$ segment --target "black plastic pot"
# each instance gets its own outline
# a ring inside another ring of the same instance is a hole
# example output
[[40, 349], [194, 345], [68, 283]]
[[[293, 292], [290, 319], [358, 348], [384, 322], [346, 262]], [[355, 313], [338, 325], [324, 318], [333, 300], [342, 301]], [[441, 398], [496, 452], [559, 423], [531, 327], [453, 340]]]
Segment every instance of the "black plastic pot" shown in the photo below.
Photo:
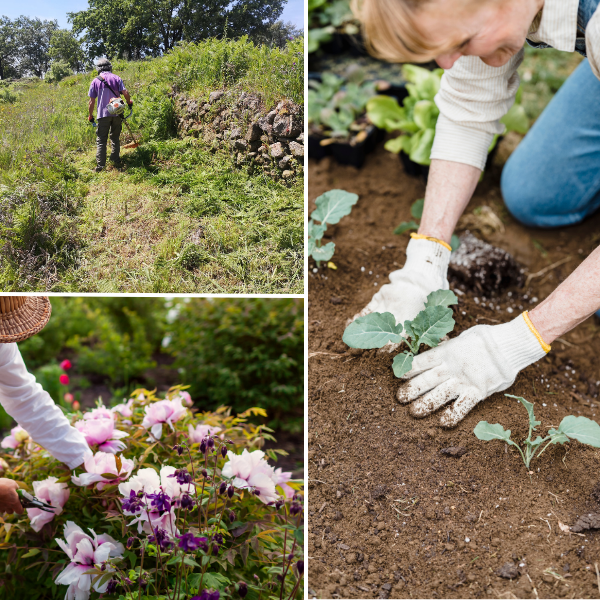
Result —
[[339, 164], [354, 166], [356, 168], [362, 167], [367, 154], [373, 151], [377, 143], [380, 139], [379, 130], [372, 126], [368, 132], [367, 138], [362, 142], [352, 145], [348, 143], [334, 143], [330, 145], [332, 155]]
[[320, 51], [326, 54], [333, 55], [337, 55], [348, 52], [356, 56], [361, 56], [367, 54], [362, 38], [361, 34], [351, 35], [338, 32], [334, 33], [331, 41], [321, 44]]
[[316, 134], [309, 134], [308, 139], [308, 157], [313, 159], [320, 160], [325, 157], [332, 154], [331, 149], [331, 145], [321, 146], [320, 143], [321, 140], [325, 139], [325, 136], [320, 135]]

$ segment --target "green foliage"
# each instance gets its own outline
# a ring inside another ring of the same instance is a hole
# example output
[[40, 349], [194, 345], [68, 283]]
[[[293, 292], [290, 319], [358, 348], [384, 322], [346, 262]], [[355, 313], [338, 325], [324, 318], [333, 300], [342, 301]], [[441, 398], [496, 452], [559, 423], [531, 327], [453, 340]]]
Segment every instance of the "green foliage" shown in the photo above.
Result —
[[66, 77], [72, 75], [73, 73], [72, 69], [68, 63], [62, 60], [58, 60], [52, 62], [48, 71], [45, 76], [44, 82], [49, 83], [57, 83], [62, 80]]
[[[525, 453], [517, 443], [510, 439], [511, 430], [506, 430], [499, 424], [490, 424], [486, 421], [482, 421], [477, 424], [474, 430], [476, 437], [481, 440], [486, 441], [497, 439], [517, 448], [528, 471], [531, 461], [537, 454], [538, 459], [548, 446], [559, 443], [564, 444], [573, 439], [596, 448], [600, 448], [600, 425], [593, 420], [583, 417], [576, 417], [571, 415], [564, 417], [557, 429], [549, 428], [547, 436], [543, 438], [538, 435], [536, 439], [532, 440], [532, 434], [542, 422], [536, 420], [533, 408], [534, 404], [529, 402], [523, 398], [509, 394], [505, 394], [506, 397], [513, 398], [519, 401], [525, 408], [528, 414], [529, 430], [527, 438], [523, 442], [525, 446]], [[547, 442], [543, 449], [542, 445]]]
[[72, 71], [82, 71], [85, 66], [85, 59], [83, 51], [81, 47], [81, 41], [74, 35], [72, 31], [65, 29], [56, 29], [51, 36], [48, 54], [52, 60], [66, 63]]
[[[358, 200], [358, 195], [341, 190], [336, 189], [326, 192], [317, 198], [315, 202], [317, 207], [311, 214], [311, 218], [308, 224], [308, 253], [317, 263], [319, 267], [321, 261], [327, 261], [331, 259], [335, 250], [335, 245], [332, 241], [323, 246], [321, 241], [328, 224], [332, 225], [338, 223], [341, 218], [349, 214]], [[314, 220], [321, 221], [320, 225], [316, 224]]]
[[0, 104], [6, 103], [7, 104], [12, 104], [18, 100], [18, 95], [9, 88], [5, 87], [6, 88], [0, 89]]
[[[115, 594], [103, 594], [102, 598], [134, 600], [141, 597], [146, 599], [189, 598], [204, 589], [218, 589], [223, 597], [237, 597], [236, 583], [247, 582], [249, 598], [300, 600], [303, 596], [302, 579], [292, 567], [286, 574], [283, 585], [276, 577], [282, 573], [281, 555], [293, 556], [291, 568], [303, 555], [303, 514], [290, 515], [291, 500], [287, 498], [281, 509], [269, 506], [248, 490], [236, 488], [232, 497], [219, 494], [219, 486], [225, 479], [222, 472], [229, 459], [219, 452], [223, 442], [215, 435], [215, 451], [202, 455], [199, 442], [189, 439], [188, 427], [201, 425], [219, 428], [225, 439], [232, 440], [225, 448], [235, 454], [257, 451], [274, 438], [267, 427], [248, 423], [249, 416], [266, 413], [260, 408], [251, 408], [237, 415], [223, 405], [216, 412], [188, 410], [173, 424], [174, 432], [165, 424], [161, 441], [148, 441], [148, 431], [141, 425], [147, 409], [162, 398], [151, 391], [140, 389], [133, 391], [131, 403], [132, 416], [127, 419], [115, 414], [115, 428], [128, 434], [124, 439], [126, 447], [114, 463], [122, 481], [136, 476], [141, 469], [159, 470], [166, 466], [187, 470], [196, 487], [191, 494], [197, 502], [191, 510], [176, 510], [173, 517], [180, 532], [211, 539], [222, 536], [218, 553], [195, 550], [184, 553], [174, 544], [161, 550], [122, 513], [117, 475], [108, 473], [102, 491], [96, 485], [80, 486], [71, 478], [86, 472], [83, 466], [71, 471], [27, 439], [19, 447], [18, 452], [2, 449], [3, 477], [18, 481], [21, 487], [32, 493], [33, 483], [53, 477], [68, 488], [69, 496], [62, 510], [37, 532], [32, 529], [29, 514], [3, 516], [4, 533], [0, 549], [0, 571], [2, 579], [2, 596], [40, 600], [65, 598], [66, 587], [54, 583], [57, 576], [70, 562], [56, 540], [64, 537], [64, 526], [69, 521], [82, 528], [85, 533], [107, 534], [123, 545], [122, 557], [109, 561], [101, 571], [100, 564], [90, 567], [95, 579], [109, 574], [120, 584]], [[278, 485], [277, 494], [301, 492], [303, 483], [291, 479], [288, 491]], [[176, 386], [166, 393], [166, 399], [176, 399], [185, 386]], [[285, 454], [284, 450], [268, 450], [268, 458], [272, 461]], [[148, 582], [147, 595], [142, 595], [138, 583], [141, 576]], [[82, 412], [67, 414], [71, 421], [82, 419]], [[172, 447], [182, 443], [185, 449], [181, 457]], [[125, 461], [134, 461], [130, 476]], [[100, 594], [91, 590], [90, 599], [96, 600]], [[210, 478], [205, 479], [201, 473], [205, 467]], [[126, 544], [131, 536], [134, 544]], [[181, 595], [174, 589], [180, 585]]]
[[372, 82], [364, 82], [356, 83], [337, 76], [331, 73], [324, 72], [322, 76], [322, 81], [309, 80], [308, 100], [309, 106], [309, 126], [327, 136], [333, 138], [348, 138], [352, 135], [365, 130], [366, 123], [357, 121], [363, 115], [370, 99], [375, 95], [376, 84]]
[[[411, 369], [413, 357], [417, 354], [422, 344], [431, 347], [436, 347], [441, 339], [453, 330], [455, 324], [450, 306], [457, 303], [457, 299], [454, 293], [448, 290], [439, 290], [429, 294], [425, 307], [412, 321], [404, 321], [404, 327], [401, 323], [396, 324], [396, 318], [390, 313], [382, 313], [374, 312], [354, 320], [344, 331], [343, 340], [350, 347], [366, 349], [380, 348], [389, 343], [395, 344], [406, 343], [409, 348], [408, 352], [403, 352], [395, 357], [393, 363], [393, 370], [396, 377], [402, 377]], [[405, 336], [401, 335], [404, 328]]]
[[304, 333], [303, 304], [301, 300], [281, 299], [196, 299], [189, 302], [177, 302], [178, 315], [168, 329], [169, 344], [165, 349], [175, 357], [174, 366], [191, 385], [190, 394], [199, 406], [214, 407], [225, 402], [235, 407], [254, 405], [267, 409], [272, 419], [270, 426], [301, 432], [303, 425], [303, 395]]
[[[380, 95], [373, 98], [367, 103], [367, 115], [372, 123], [388, 132], [401, 131], [402, 133], [399, 137], [388, 140], [384, 148], [393, 153], [405, 152], [413, 162], [423, 165], [430, 165], [430, 157], [439, 111], [434, 101], [435, 96], [439, 90], [443, 69], [430, 70], [413, 65], [404, 65], [402, 68], [403, 76], [409, 83], [405, 84], [409, 95], [403, 101], [401, 108], [396, 98]], [[514, 131], [525, 134], [529, 128], [529, 121], [521, 104], [522, 93], [519, 89], [514, 104], [501, 121], [505, 126], [505, 132]], [[488, 151], [491, 152], [497, 140], [497, 135]]]
[[319, 48], [321, 44], [331, 41], [335, 32], [352, 35], [359, 33], [359, 28], [351, 10], [349, 0], [309, 0], [308, 5], [308, 17], [309, 21], [308, 40], [308, 53], [316, 52]]

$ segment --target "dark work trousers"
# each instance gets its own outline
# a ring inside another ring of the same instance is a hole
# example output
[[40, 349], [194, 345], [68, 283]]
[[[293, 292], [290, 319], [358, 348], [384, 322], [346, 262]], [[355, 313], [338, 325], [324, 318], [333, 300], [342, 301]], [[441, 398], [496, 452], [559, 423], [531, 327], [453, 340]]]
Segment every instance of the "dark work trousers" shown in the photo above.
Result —
[[96, 135], [97, 139], [97, 151], [96, 155], [97, 165], [100, 168], [104, 168], [106, 163], [107, 145], [108, 138], [110, 130], [111, 148], [110, 160], [116, 164], [120, 164], [120, 135], [122, 127], [122, 116], [110, 116], [108, 117], [98, 118]]

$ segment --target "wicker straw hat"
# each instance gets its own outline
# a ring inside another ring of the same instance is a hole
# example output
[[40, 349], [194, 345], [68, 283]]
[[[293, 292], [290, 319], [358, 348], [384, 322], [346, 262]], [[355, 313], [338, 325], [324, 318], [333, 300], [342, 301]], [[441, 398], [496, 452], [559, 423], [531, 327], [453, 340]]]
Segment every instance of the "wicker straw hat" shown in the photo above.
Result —
[[36, 296], [0, 296], [0, 343], [7, 343], [20, 342], [39, 332], [47, 323], [51, 314], [51, 305], [48, 297]]

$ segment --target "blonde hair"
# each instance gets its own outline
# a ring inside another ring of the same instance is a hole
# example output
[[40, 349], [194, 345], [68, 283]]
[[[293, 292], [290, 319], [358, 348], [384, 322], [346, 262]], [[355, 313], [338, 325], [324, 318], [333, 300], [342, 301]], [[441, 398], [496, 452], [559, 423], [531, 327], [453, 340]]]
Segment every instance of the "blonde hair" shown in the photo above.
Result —
[[361, 23], [363, 35], [366, 47], [371, 54], [377, 58], [390, 62], [426, 62], [430, 61], [454, 48], [456, 44], [435, 45], [420, 31], [415, 18], [415, 13], [433, 0], [351, 0], [351, 8], [355, 16]]

